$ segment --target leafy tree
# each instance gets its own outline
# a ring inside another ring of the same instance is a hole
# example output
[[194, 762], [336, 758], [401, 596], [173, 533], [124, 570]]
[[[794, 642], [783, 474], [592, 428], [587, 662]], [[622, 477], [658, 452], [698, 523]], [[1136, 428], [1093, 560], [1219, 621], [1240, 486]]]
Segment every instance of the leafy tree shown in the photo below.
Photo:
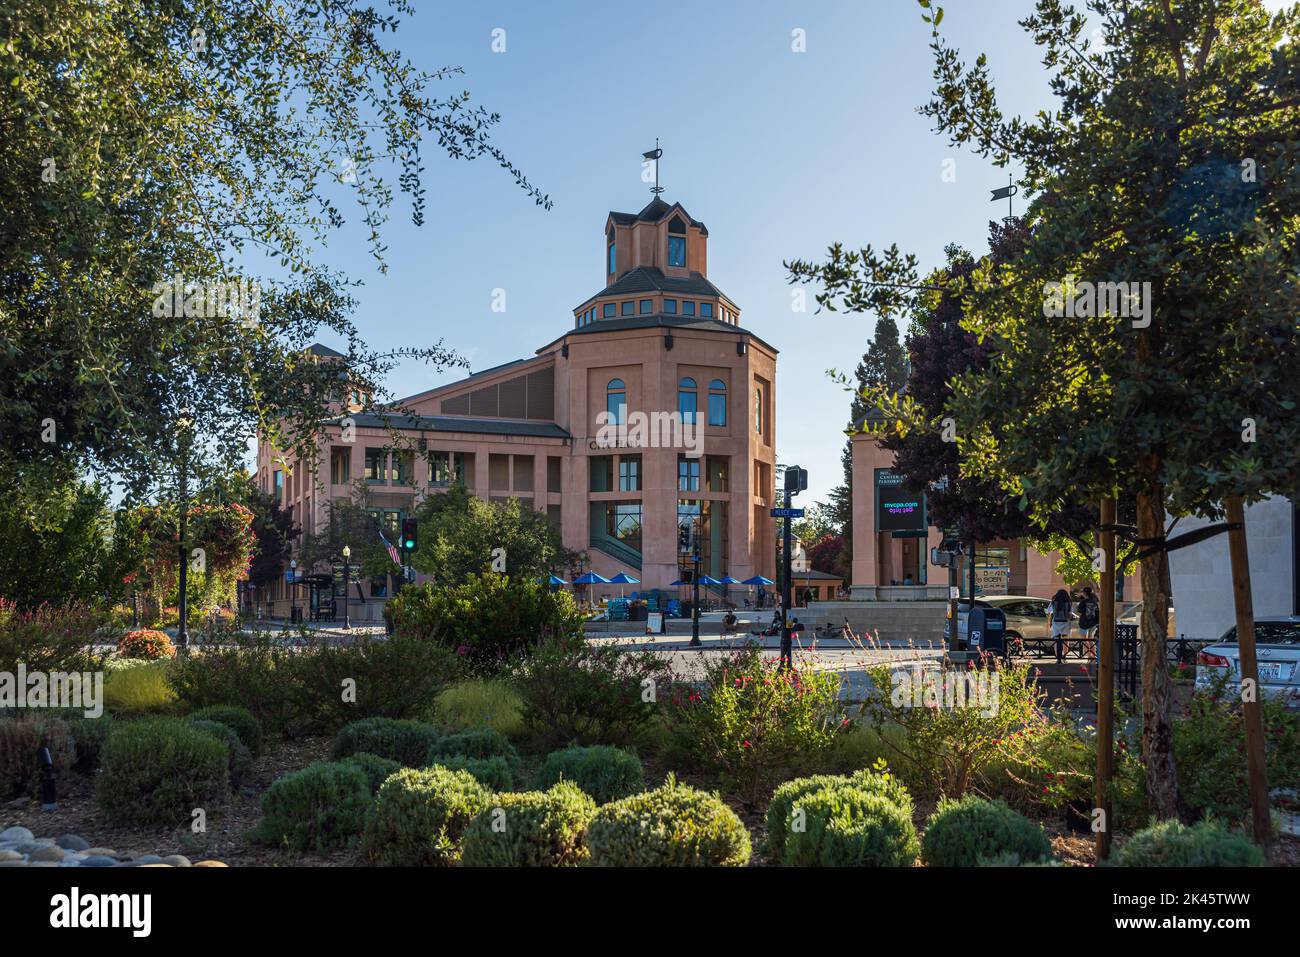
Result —
[[[1096, 501], [1124, 489], [1134, 496], [1143, 597], [1143, 755], [1152, 810], [1164, 818], [1180, 811], [1164, 650], [1169, 595], [1167, 514], [1218, 516], [1228, 495], [1297, 494], [1300, 475], [1300, 329], [1297, 155], [1294, 144], [1300, 113], [1300, 6], [1271, 16], [1256, 0], [1092, 0], [1100, 43], [1087, 42], [1088, 19], [1061, 0], [1040, 0], [1021, 24], [1042, 49], [1059, 107], [1028, 120], [1003, 116], [984, 56], [968, 67], [938, 33], [939, 11], [931, 13], [936, 91], [922, 110], [952, 142], [970, 144], [980, 155], [1023, 167], [1021, 186], [1031, 197], [1025, 250], [1005, 263], [982, 260], [962, 286], [964, 326], [990, 347], [988, 368], [958, 377], [948, 409], [955, 421], [963, 473], [997, 482], [1041, 526], [1068, 501]], [[818, 301], [841, 300], [847, 308], [892, 313], [904, 305], [916, 284], [916, 260], [894, 248], [848, 252], [836, 244], [824, 266], [799, 270], [824, 282]]]
[[252, 528], [256, 538], [256, 552], [249, 569], [248, 579], [251, 584], [258, 587], [267, 587], [280, 577], [289, 560], [292, 542], [299, 537], [301, 531], [290, 510], [282, 508], [279, 501], [273, 493], [262, 492], [254, 486], [249, 496], [249, 507], [253, 514]]
[[[354, 207], [368, 235], [368, 249], [382, 270], [385, 248], [381, 235], [397, 187], [410, 198], [412, 220], [422, 223], [426, 202], [424, 176], [430, 153], [463, 160], [490, 158], [539, 204], [551, 204], [489, 139], [498, 116], [474, 105], [465, 91], [435, 96], [432, 86], [454, 80], [460, 69], [418, 70], [390, 39], [414, 7], [406, 0], [390, 0], [391, 16], [355, 0], [283, 0], [274, 4], [241, 0], [45, 0], [8, 7], [0, 40], [0, 194], [5, 227], [0, 232], [0, 393], [7, 431], [0, 464], [21, 492], [39, 501], [48, 465], [59, 465], [71, 481], [80, 468], [116, 477], [140, 495], [153, 483], [159, 461], [177, 459], [176, 421], [187, 406], [196, 417], [195, 468], [240, 460], [254, 429], [286, 452], [313, 452], [322, 429], [322, 409], [343, 387], [334, 364], [305, 361], [303, 350], [325, 331], [342, 340], [349, 374], [382, 398], [379, 382], [400, 356], [443, 365], [455, 359], [440, 346], [379, 354], [367, 348], [349, 319], [351, 279], [316, 263], [316, 253]], [[247, 294], [229, 315], [190, 285], [241, 280]], [[179, 305], [167, 292], [174, 278], [182, 287]], [[260, 283], [256, 308], [251, 283]]]
[[843, 562], [844, 554], [847, 546], [844, 536], [831, 533], [827, 533], [806, 546], [806, 552], [811, 568], [829, 574], [836, 574], [848, 580], [844, 573]]
[[350, 562], [362, 577], [381, 578], [398, 571], [380, 537], [381, 530], [392, 544], [398, 545], [392, 530], [382, 530], [379, 518], [372, 514], [369, 491], [363, 481], [358, 480], [353, 486], [349, 499], [330, 501], [326, 506], [325, 521], [316, 532], [302, 536], [302, 544], [297, 556], [301, 567], [308, 569], [342, 560], [342, 549], [346, 544], [351, 550]]

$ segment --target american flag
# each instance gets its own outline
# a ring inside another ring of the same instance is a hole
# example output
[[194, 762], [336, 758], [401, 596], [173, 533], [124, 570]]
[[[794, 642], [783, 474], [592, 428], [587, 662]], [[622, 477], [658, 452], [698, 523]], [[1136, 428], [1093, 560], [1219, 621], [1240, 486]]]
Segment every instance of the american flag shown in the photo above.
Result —
[[389, 542], [387, 538], [383, 534], [381, 529], [379, 535], [390, 557], [394, 563], [400, 566], [401, 564], [399, 553], [395, 546]]

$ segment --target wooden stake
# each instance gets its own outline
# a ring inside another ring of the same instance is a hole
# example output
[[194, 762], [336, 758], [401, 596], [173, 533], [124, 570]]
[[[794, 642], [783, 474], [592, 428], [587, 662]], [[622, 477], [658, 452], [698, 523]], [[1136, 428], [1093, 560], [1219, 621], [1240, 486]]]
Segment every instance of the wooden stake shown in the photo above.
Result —
[[[1114, 674], [1115, 652], [1115, 535], [1113, 531], [1101, 531], [1099, 536], [1103, 559], [1100, 582], [1098, 633], [1097, 708], [1097, 767], [1095, 779], [1094, 808], [1100, 812], [1100, 819], [1094, 819], [1095, 847], [1097, 862], [1105, 861], [1109, 857], [1113, 823], [1110, 797], [1114, 763]], [[1105, 497], [1100, 502], [1100, 525], [1113, 527], [1116, 517], [1116, 505], [1114, 497]]]
[[1256, 648], [1253, 608], [1243, 504], [1240, 496], [1232, 495], [1225, 500], [1227, 521], [1237, 527], [1229, 531], [1229, 543], [1239, 658], [1254, 839], [1266, 852], [1271, 848], [1272, 840], [1268, 789], [1264, 754], [1264, 738]]

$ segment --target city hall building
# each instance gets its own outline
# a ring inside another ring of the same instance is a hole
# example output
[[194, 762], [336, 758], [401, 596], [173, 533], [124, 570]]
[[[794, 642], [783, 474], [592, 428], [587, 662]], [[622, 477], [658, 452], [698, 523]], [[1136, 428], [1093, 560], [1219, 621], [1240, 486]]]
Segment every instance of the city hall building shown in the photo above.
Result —
[[[774, 505], [776, 349], [740, 325], [740, 307], [707, 278], [708, 229], [680, 206], [656, 197], [638, 213], [610, 212], [599, 251], [604, 283], [574, 306], [572, 324], [530, 355], [395, 402], [413, 415], [363, 410], [360, 395], [351, 395], [346, 410], [351, 441], [343, 441], [342, 417], [332, 421], [315, 461], [283, 462], [277, 450], [259, 442], [257, 476], [260, 487], [278, 494], [306, 535], [325, 528], [330, 501], [350, 499], [356, 480], [366, 482], [369, 505], [392, 541], [420, 499], [459, 484], [489, 502], [513, 498], [548, 515], [567, 547], [588, 552], [592, 569], [607, 578], [621, 572], [641, 580], [643, 589], [667, 588], [682, 575], [678, 527], [693, 523], [700, 536], [703, 572], [717, 578], [775, 577], [774, 532], [769, 510]], [[368, 603], [359, 616], [373, 619], [385, 599], [385, 584], [377, 581], [361, 586]], [[283, 580], [267, 601], [273, 614], [285, 614], [291, 596]], [[319, 361], [341, 361], [341, 354], [318, 345], [311, 350]], [[390, 448], [393, 427], [410, 441], [411, 452]], [[305, 581], [316, 577], [327, 590], [329, 569], [305, 569]], [[309, 596], [299, 585], [294, 600], [307, 605]]]

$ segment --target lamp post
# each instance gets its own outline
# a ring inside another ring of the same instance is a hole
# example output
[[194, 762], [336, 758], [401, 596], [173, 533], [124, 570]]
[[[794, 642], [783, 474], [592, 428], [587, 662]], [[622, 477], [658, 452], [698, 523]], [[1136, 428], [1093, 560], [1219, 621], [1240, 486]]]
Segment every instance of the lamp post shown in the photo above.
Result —
[[693, 571], [692, 576], [692, 637], [690, 643], [690, 647], [701, 647], [699, 628], [699, 606], [700, 602], [699, 587], [701, 556], [699, 542], [699, 528], [697, 523], [692, 522], [692, 545], [691, 558]]
[[296, 559], [290, 560], [290, 577], [291, 611], [290, 622], [296, 623], [297, 619], [296, 592], [296, 571], [298, 564]]
[[350, 631], [349, 602], [348, 589], [350, 581], [350, 561], [351, 551], [350, 546], [344, 545], [342, 549], [342, 554], [344, 561], [343, 580], [344, 578], [344, 621], [343, 628]]
[[177, 420], [178, 450], [180, 454], [178, 490], [179, 505], [178, 516], [178, 550], [179, 554], [177, 651], [182, 654], [186, 652], [188, 644], [187, 618], [188, 614], [187, 587], [187, 576], [189, 557], [186, 540], [186, 531], [188, 504], [188, 460], [194, 420], [192, 410], [183, 408]]

